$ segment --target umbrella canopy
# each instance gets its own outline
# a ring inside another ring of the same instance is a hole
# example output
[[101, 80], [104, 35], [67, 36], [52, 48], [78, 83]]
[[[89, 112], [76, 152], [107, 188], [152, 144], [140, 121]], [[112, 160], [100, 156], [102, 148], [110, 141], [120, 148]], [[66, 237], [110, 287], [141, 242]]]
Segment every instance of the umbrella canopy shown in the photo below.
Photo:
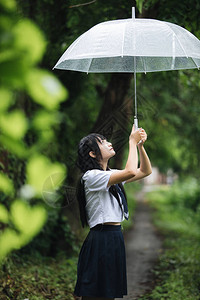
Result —
[[93, 27], [78, 38], [71, 45], [64, 53], [54, 67], [58, 69], [72, 70], [90, 73], [91, 72], [97, 73], [114, 72], [149, 72], [186, 69], [200, 68], [200, 42], [195, 36], [185, 29], [175, 24], [167, 22], [151, 19], [136, 19], [133, 14], [132, 19], [126, 19], [103, 22]]
[[200, 42], [195, 36], [185, 29], [173, 23], [151, 19], [135, 18], [135, 8], [132, 8], [132, 18], [103, 22], [93, 27], [76, 39], [64, 53], [53, 68], [85, 72], [90, 73], [123, 72], [134, 72], [135, 100], [135, 114], [134, 119], [135, 127], [138, 128], [137, 111], [136, 86], [136, 72], [152, 72], [172, 70], [193, 69], [200, 67]]

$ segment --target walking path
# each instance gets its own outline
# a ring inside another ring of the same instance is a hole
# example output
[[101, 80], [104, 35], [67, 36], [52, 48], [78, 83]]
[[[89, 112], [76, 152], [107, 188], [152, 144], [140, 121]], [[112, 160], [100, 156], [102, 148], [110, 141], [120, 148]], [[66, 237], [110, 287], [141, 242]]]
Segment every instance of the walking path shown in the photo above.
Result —
[[130, 300], [139, 299], [139, 297], [152, 289], [153, 283], [153, 275], [152, 270], [156, 263], [159, 254], [162, 250], [162, 242], [155, 228], [152, 223], [151, 216], [151, 209], [145, 201], [145, 193], [150, 187], [146, 187], [144, 186], [143, 190], [139, 192], [135, 195], [137, 203], [134, 220], [133, 221], [133, 227], [130, 231], [125, 234], [126, 255], [127, 263], [128, 295], [123, 298], [117, 298], [122, 299]]

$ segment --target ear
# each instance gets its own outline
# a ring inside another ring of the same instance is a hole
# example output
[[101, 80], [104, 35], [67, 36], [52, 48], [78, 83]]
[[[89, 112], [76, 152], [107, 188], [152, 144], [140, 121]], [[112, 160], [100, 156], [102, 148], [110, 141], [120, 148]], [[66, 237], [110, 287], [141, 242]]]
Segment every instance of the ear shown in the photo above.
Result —
[[96, 156], [94, 152], [92, 151], [90, 151], [89, 154], [92, 158], [96, 158]]

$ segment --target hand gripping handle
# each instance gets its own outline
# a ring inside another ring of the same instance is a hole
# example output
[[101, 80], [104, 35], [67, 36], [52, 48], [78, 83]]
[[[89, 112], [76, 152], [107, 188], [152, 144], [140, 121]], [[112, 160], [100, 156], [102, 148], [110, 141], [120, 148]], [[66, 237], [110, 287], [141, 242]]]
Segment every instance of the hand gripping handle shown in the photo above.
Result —
[[[134, 116], [134, 123], [135, 127], [134, 125], [136, 131], [138, 128], [138, 120], [136, 116]], [[138, 143], [139, 145], [142, 141], [142, 138]]]

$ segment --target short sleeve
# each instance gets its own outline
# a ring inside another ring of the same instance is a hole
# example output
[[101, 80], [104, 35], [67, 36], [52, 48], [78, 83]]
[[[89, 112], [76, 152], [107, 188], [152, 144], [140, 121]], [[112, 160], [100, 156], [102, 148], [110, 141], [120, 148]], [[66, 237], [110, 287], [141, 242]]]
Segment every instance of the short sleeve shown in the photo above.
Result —
[[106, 191], [110, 188], [108, 187], [107, 187], [111, 173], [112, 173], [110, 170], [106, 171], [99, 170], [97, 169], [87, 171], [83, 176], [83, 180], [85, 181], [85, 184], [90, 191]]

